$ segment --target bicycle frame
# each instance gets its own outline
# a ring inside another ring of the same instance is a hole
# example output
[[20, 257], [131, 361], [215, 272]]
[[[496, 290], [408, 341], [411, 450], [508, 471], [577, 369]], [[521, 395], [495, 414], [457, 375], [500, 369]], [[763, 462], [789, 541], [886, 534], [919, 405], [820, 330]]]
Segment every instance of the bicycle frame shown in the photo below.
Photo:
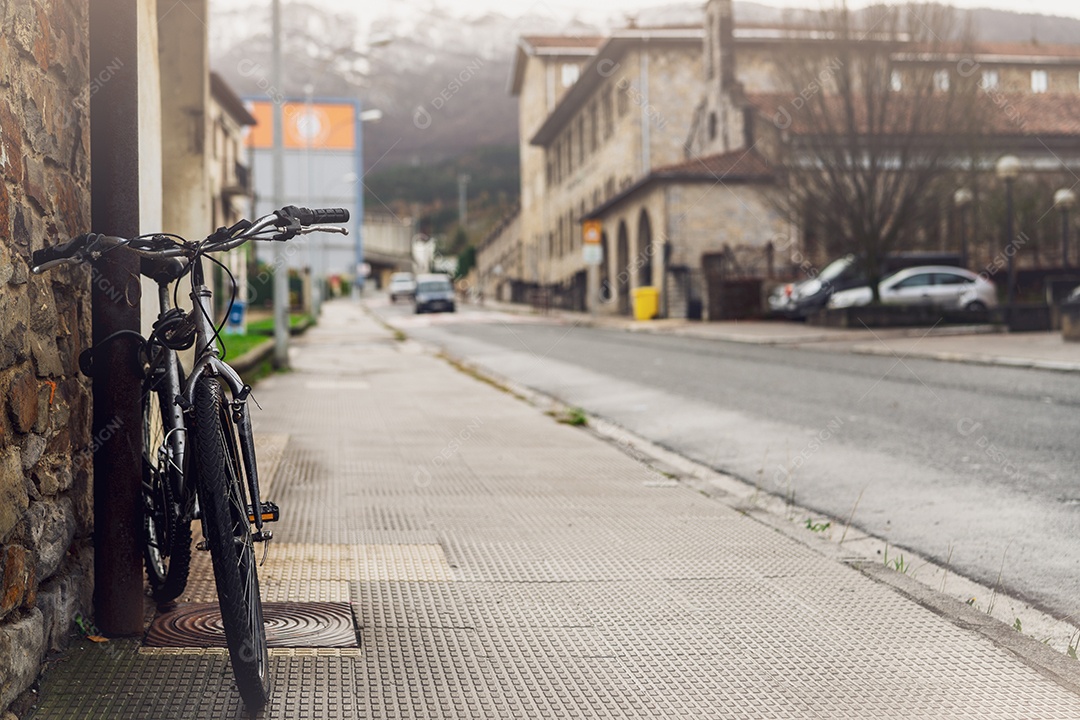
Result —
[[238, 429], [240, 450], [247, 482], [250, 502], [258, 539], [263, 539], [263, 525], [257, 465], [249, 409], [247, 402], [251, 389], [233, 368], [220, 359], [220, 350], [217, 344], [211, 305], [212, 292], [205, 283], [201, 257], [193, 265], [191, 271], [191, 297], [196, 328], [196, 360], [184, 386], [179, 392], [185, 407], [192, 407], [194, 400], [194, 390], [199, 379], [207, 373], [222, 379], [228, 387], [232, 396], [231, 417]]

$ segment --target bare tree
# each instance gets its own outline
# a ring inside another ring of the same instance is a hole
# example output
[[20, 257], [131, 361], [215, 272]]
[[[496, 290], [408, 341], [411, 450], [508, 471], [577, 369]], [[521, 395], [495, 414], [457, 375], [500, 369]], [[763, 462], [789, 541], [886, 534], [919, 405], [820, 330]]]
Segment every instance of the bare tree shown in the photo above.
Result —
[[780, 76], [790, 95], [774, 97], [782, 190], [773, 197], [778, 210], [796, 225], [839, 235], [836, 244], [859, 257], [876, 301], [884, 257], [895, 249], [914, 244], [932, 218], [940, 218], [942, 180], [961, 170], [977, 144], [980, 127], [978, 79], [963, 71], [965, 58], [971, 58], [971, 34], [953, 8], [934, 4], [879, 6], [853, 13], [844, 5], [818, 13], [804, 43], [796, 43], [790, 56], [777, 61]]

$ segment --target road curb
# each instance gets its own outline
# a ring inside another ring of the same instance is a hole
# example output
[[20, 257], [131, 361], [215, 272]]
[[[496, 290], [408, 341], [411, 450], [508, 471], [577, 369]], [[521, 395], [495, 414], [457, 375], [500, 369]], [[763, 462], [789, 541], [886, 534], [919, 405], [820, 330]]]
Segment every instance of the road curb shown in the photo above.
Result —
[[904, 352], [886, 347], [858, 346], [851, 348], [852, 354], [867, 355], [925, 359], [975, 365], [1031, 369], [1061, 372], [1080, 372], [1080, 363], [997, 356], [968, 353], [921, 351]]

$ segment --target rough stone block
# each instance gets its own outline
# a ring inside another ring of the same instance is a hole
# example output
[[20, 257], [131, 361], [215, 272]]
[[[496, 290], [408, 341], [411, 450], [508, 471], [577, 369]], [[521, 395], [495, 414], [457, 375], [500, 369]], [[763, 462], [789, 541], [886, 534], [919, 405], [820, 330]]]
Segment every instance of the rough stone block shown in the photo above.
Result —
[[22, 370], [15, 375], [8, 389], [8, 411], [15, 430], [22, 433], [30, 432], [38, 418], [38, 383], [30, 371]]
[[76, 614], [86, 614], [88, 608], [84, 607], [82, 600], [83, 593], [78, 578], [70, 572], [59, 575], [41, 586], [37, 594], [37, 607], [43, 614], [44, 642], [46, 651], [59, 651], [66, 647]]
[[5, 537], [24, 517], [29, 505], [29, 498], [24, 476], [21, 465], [21, 457], [18, 448], [10, 447], [0, 453], [0, 537]]
[[24, 471], [32, 469], [37, 464], [45, 450], [46, 442], [44, 438], [39, 435], [28, 435], [23, 441], [21, 451], [21, 456], [22, 466]]
[[13, 182], [19, 182], [23, 176], [23, 150], [21, 126], [8, 101], [0, 101], [0, 170], [5, 178]]
[[30, 338], [30, 351], [36, 367], [38, 377], [57, 377], [63, 374], [63, 368], [55, 339], [37, 334], [33, 334]]
[[63, 497], [58, 499], [45, 499], [31, 504], [29, 509], [30, 529], [30, 536], [35, 558], [37, 571], [40, 578], [47, 579], [58, 570], [75, 536], [76, 524], [73, 504], [70, 498]]
[[28, 157], [25, 162], [23, 184], [24, 191], [28, 199], [34, 203], [42, 214], [50, 213], [52, 206], [47, 188], [45, 170], [43, 162], [32, 157]]
[[6, 707], [31, 686], [38, 674], [44, 654], [44, 635], [43, 618], [41, 612], [35, 608], [24, 617], [11, 623], [0, 625], [0, 658], [5, 659], [0, 664], [0, 707]]
[[0, 554], [3, 564], [3, 573], [0, 579], [0, 617], [4, 616], [23, 605], [36, 586], [36, 575], [34, 571], [32, 555], [27, 549], [19, 545], [7, 545]]

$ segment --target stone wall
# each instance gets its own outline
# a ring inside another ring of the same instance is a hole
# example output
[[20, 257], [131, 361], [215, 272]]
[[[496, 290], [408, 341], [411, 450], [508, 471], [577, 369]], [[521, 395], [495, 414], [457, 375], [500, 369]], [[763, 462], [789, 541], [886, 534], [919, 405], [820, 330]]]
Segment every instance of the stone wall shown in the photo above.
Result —
[[21, 712], [23, 703], [15, 702], [33, 684], [47, 651], [61, 648], [70, 634], [76, 614], [89, 615], [92, 597], [92, 474], [90, 382], [78, 374], [77, 357], [90, 339], [90, 270], [62, 268], [40, 277], [29, 274], [30, 252], [87, 230], [90, 222], [88, 101], [92, 85], [89, 75], [88, 18], [86, 3], [75, 0], [0, 0], [0, 166], [0, 399], [0, 630], [0, 714], [9, 708]]

